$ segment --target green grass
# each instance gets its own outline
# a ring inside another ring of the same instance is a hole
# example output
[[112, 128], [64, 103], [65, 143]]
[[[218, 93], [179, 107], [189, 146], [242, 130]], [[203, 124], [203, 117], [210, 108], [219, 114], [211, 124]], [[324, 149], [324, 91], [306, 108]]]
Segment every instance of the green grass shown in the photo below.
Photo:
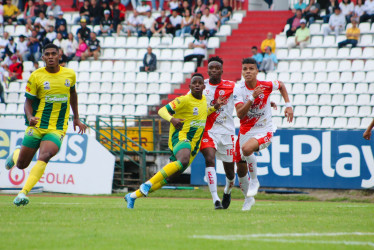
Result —
[[[294, 237], [251, 237], [247, 235], [256, 234], [305, 233], [368, 232], [374, 233], [374, 204], [367, 203], [296, 201], [258, 201], [250, 212], [241, 212], [243, 200], [233, 200], [229, 210], [214, 211], [211, 199], [191, 199], [149, 198], [137, 199], [134, 210], [126, 209], [123, 197], [98, 197], [64, 196], [60, 197], [41, 195], [43, 196], [30, 195], [30, 204], [24, 207], [15, 207], [12, 203], [14, 196], [0, 196], [0, 249], [138, 249], [238, 249], [242, 248], [261, 249], [374, 249], [374, 235], [312, 236]], [[193, 238], [204, 235], [219, 236], [235, 235], [234, 240], [206, 239]]]

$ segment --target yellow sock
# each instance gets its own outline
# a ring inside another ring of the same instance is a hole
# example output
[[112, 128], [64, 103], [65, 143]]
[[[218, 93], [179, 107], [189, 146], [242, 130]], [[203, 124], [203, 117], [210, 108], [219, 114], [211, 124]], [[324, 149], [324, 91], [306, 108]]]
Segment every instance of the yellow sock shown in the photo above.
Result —
[[19, 157], [20, 151], [21, 150], [17, 148], [13, 153], [13, 158], [12, 158], [15, 165], [16, 167], [17, 163]]
[[165, 166], [158, 172], [149, 180], [151, 182], [152, 186], [157, 183], [158, 183], [164, 180], [173, 174], [183, 169], [183, 166], [180, 161], [175, 161], [170, 163]]
[[30, 172], [30, 173], [22, 190], [20, 193], [23, 193], [27, 195], [30, 191], [35, 185], [39, 180], [43, 174], [45, 170], [47, 163], [42, 161], [37, 161], [37, 162], [33, 167]]
[[139, 189], [135, 191], [136, 198], [144, 197], [143, 196], [143, 195], [140, 191]]
[[163, 180], [163, 181], [156, 183], [153, 185], [152, 186], [149, 192], [150, 193], [151, 193], [159, 189], [163, 186], [168, 183], [166, 180]]

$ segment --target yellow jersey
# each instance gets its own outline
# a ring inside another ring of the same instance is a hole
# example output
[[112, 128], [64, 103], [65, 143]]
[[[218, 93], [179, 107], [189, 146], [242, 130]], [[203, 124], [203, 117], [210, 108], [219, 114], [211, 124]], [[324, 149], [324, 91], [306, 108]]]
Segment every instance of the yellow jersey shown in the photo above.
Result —
[[179, 97], [175, 99], [171, 102], [165, 106], [169, 113], [175, 118], [184, 119], [183, 126], [182, 130], [178, 130], [170, 123], [169, 138], [169, 148], [173, 151], [174, 146], [180, 141], [188, 140], [191, 144], [191, 155], [194, 156], [198, 153], [201, 139], [203, 134], [208, 113], [208, 110], [206, 98], [203, 94], [201, 100], [194, 98], [190, 92], [189, 94]]
[[[49, 73], [44, 67], [37, 70], [31, 74], [27, 83], [25, 97], [33, 100], [32, 106], [33, 108], [33, 116], [40, 118], [36, 126], [35, 127], [46, 129], [58, 130], [62, 130], [66, 131], [70, 112], [70, 89], [75, 88], [76, 76], [74, 70], [60, 66], [59, 72], [55, 73]], [[26, 125], [29, 126], [28, 121], [26, 118]]]

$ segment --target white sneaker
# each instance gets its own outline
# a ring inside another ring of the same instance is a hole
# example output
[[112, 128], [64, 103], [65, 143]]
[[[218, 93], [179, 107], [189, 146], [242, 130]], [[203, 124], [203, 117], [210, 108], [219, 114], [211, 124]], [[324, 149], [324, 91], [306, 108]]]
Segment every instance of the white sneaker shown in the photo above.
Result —
[[254, 197], [247, 197], [247, 199], [246, 197], [243, 205], [242, 210], [243, 211], [249, 211], [254, 204], [255, 204], [255, 200]]
[[259, 187], [260, 187], [259, 181], [258, 180], [252, 181], [252, 180], [251, 178], [249, 185], [248, 191], [247, 193], [247, 197], [252, 197], [256, 195], [257, 195]]

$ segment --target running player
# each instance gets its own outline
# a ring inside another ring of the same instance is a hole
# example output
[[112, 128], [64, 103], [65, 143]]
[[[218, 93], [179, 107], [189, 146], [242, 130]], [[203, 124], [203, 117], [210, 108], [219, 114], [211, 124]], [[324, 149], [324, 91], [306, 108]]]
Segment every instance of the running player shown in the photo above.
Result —
[[207, 103], [203, 91], [205, 87], [202, 74], [195, 73], [191, 79], [190, 90], [189, 94], [177, 98], [159, 110], [158, 114], [164, 119], [170, 122], [169, 141], [169, 147], [172, 152], [171, 160], [172, 162], [166, 165], [149, 180], [141, 185], [139, 189], [132, 193], [127, 194], [125, 197], [127, 204], [127, 208], [133, 209], [136, 198], [147, 196], [150, 191], [155, 191], [164, 185], [170, 176], [181, 173], [190, 165], [199, 151], [200, 143], [208, 115], [220, 108], [225, 101], [224, 97], [220, 97], [214, 105], [207, 108]]
[[[257, 81], [258, 68], [255, 60], [251, 58], [245, 58], [242, 62], [242, 74], [245, 80], [234, 88], [234, 100], [237, 113], [240, 123], [239, 138], [240, 154], [247, 162], [250, 174], [250, 180], [248, 184], [248, 177], [243, 173], [247, 174], [247, 166], [243, 164], [238, 164], [238, 171], [239, 181], [247, 197], [252, 197], [256, 195], [260, 185], [257, 176], [257, 159], [253, 153], [261, 150], [269, 146], [271, 142], [273, 134], [276, 129], [272, 122], [270, 101], [269, 96], [273, 90], [279, 90], [285, 102], [285, 114], [288, 122], [292, 122], [293, 118], [293, 111], [284, 82], [276, 81]], [[254, 199], [247, 199], [247, 202], [254, 203]], [[239, 157], [235, 158], [237, 162]]]
[[[221, 108], [208, 116], [206, 125], [201, 144], [200, 149], [205, 159], [206, 166], [205, 173], [210, 191], [212, 196], [215, 209], [226, 209], [229, 207], [231, 199], [231, 191], [235, 181], [235, 173], [233, 157], [234, 157], [234, 143], [235, 127], [233, 117], [234, 106], [233, 93], [235, 85], [235, 82], [226, 80], [222, 80], [223, 68], [223, 60], [219, 57], [211, 57], [208, 62], [208, 71], [209, 79], [204, 80], [205, 86], [204, 94], [206, 97], [208, 104], [213, 105], [220, 96], [224, 96], [227, 101]], [[215, 168], [215, 157], [223, 162], [224, 169], [226, 174], [226, 183], [223, 196], [222, 203], [217, 193], [217, 176]]]
[[27, 128], [22, 143], [22, 147], [17, 147], [13, 153], [9, 155], [6, 161], [6, 169], [10, 170], [14, 166], [20, 169], [24, 169], [28, 167], [38, 149], [40, 150], [36, 163], [31, 170], [24, 186], [13, 202], [17, 206], [29, 204], [29, 198], [26, 196], [43, 175], [47, 164], [51, 158], [57, 154], [67, 130], [70, 110], [70, 104], [74, 114], [73, 124], [75, 130], [77, 126], [79, 129], [78, 133], [83, 134], [87, 127], [79, 120], [77, 95], [75, 87], [76, 77], [74, 70], [59, 66], [59, 51], [56, 45], [49, 43], [43, 49], [43, 59], [46, 66], [35, 71], [31, 74], [26, 86], [25, 116]]

